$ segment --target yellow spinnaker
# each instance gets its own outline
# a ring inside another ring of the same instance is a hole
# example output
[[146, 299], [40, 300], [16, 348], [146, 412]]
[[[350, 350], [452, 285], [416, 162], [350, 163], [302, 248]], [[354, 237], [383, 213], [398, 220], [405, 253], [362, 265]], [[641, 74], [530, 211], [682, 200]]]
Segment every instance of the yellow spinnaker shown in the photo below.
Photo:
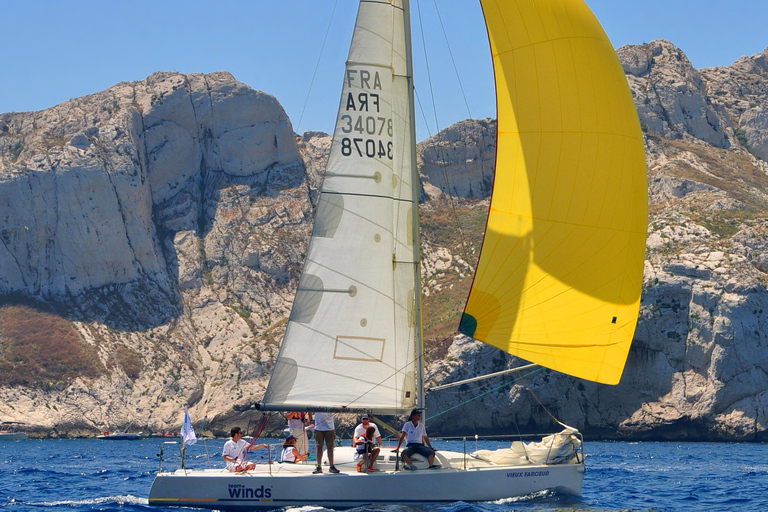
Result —
[[647, 188], [645, 158], [640, 124], [623, 71], [609, 39], [582, 0], [481, 0], [492, 50], [497, 94], [498, 134], [494, 189], [482, 252], [460, 330], [495, 347], [554, 370], [601, 383], [616, 384], [620, 379], [637, 321], [642, 281], [647, 221]]

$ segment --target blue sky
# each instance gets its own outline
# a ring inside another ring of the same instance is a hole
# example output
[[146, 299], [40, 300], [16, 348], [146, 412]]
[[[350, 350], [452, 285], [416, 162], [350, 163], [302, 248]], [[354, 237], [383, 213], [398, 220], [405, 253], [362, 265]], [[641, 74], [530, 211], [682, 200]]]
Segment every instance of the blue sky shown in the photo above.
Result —
[[[72, 98], [96, 92], [123, 81], [140, 80], [155, 71], [201, 72], [228, 71], [244, 83], [274, 95], [286, 109], [296, 131], [315, 130], [331, 131], [339, 98], [341, 78], [357, 4], [356, 0], [151, 0], [47, 0], [0, 0], [3, 41], [0, 69], [0, 112], [40, 110]], [[468, 0], [411, 0], [417, 92], [422, 111], [417, 114], [418, 140], [463, 118], [495, 117], [492, 72], [479, 2]], [[664, 38], [681, 48], [697, 68], [731, 64], [740, 56], [757, 54], [768, 46], [768, 0], [715, 1], [711, 0], [586, 0], [616, 47]], [[443, 27], [460, 75], [462, 95], [443, 35]], [[432, 90], [427, 79], [422, 39], [427, 41]], [[431, 89], [439, 114], [435, 121]], [[436, 23], [436, 4], [444, 27]], [[310, 84], [318, 61], [319, 67], [310, 91]], [[327, 30], [329, 34], [321, 56], [320, 51]]]

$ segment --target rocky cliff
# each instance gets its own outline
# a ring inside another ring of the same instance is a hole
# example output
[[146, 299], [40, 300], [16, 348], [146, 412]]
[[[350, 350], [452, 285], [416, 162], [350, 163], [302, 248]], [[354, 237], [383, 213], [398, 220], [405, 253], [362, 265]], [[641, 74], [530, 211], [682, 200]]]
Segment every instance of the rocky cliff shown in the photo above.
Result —
[[[43, 112], [1, 115], [0, 120], [0, 239], [0, 291], [17, 309], [17, 315], [5, 314], [5, 368], [14, 373], [37, 370], [25, 386], [3, 386], [0, 417], [27, 422], [40, 432], [85, 432], [128, 427], [162, 429], [179, 423], [179, 411], [188, 404], [197, 418], [222, 414], [243, 398], [261, 395], [279, 337], [278, 332], [288, 312], [312, 218], [308, 182], [289, 120], [275, 98], [238, 83], [227, 73], [200, 75], [157, 73], [140, 82], [119, 84], [103, 92], [69, 101]], [[97, 378], [80, 375], [76, 364], [64, 378], [52, 379], [46, 363], [10, 353], [15, 341], [35, 343], [47, 350], [45, 337], [9, 339], [8, 330], [41, 307], [41, 303], [71, 322], [85, 345], [95, 348], [103, 371]]]
[[[41, 435], [75, 435], [115, 428], [176, 429], [185, 404], [198, 421], [204, 417], [216, 433], [250, 417], [236, 408], [261, 396], [282, 331], [306, 245], [329, 137], [315, 132], [297, 138], [276, 98], [243, 86], [226, 73], [192, 75], [157, 73], [140, 82], [128, 83], [36, 113], [0, 114], [0, 293], [4, 298], [0, 321], [0, 419], [26, 422]], [[430, 419], [432, 433], [450, 434], [551, 428], [538, 400], [557, 417], [593, 436], [621, 438], [731, 439], [764, 440], [768, 431], [768, 357], [765, 350], [768, 257], [765, 248], [768, 171], [768, 51], [722, 68], [695, 70], [681, 51], [665, 41], [618, 49], [646, 135], [651, 210], [644, 289], [639, 325], [622, 382], [617, 387], [599, 386], [543, 370], [525, 376], [524, 382], [496, 379], [427, 395], [431, 411], [444, 410], [474, 398], [458, 411]], [[493, 174], [494, 120], [460, 122], [419, 145], [423, 183], [425, 314], [431, 382], [450, 381], [478, 371], [491, 371], [514, 365], [512, 358], [472, 340], [451, 336], [471, 274]], [[53, 364], [52, 349], [63, 345], [66, 339], [66, 366]], [[460, 227], [446, 229], [448, 212], [459, 212]]]

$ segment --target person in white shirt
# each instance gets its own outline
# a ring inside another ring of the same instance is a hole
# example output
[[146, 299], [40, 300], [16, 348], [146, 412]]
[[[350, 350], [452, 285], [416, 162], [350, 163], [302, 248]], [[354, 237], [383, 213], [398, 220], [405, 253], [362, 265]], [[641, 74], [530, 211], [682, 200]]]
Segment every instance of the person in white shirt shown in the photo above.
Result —
[[314, 438], [316, 445], [316, 451], [317, 467], [312, 474], [322, 474], [323, 443], [325, 444], [330, 466], [328, 471], [333, 474], [337, 474], [340, 472], [334, 465], [334, 452], [335, 432], [334, 417], [333, 413], [326, 413], [318, 412], [314, 414], [315, 426]]
[[407, 442], [406, 447], [401, 454], [404, 464], [405, 469], [410, 470], [417, 470], [416, 466], [411, 461], [410, 456], [414, 453], [418, 453], [428, 459], [429, 469], [436, 469], [440, 468], [440, 464], [434, 464], [435, 451], [426, 433], [425, 425], [420, 421], [421, 415], [419, 409], [415, 409], [410, 414], [409, 421], [404, 424], [401, 434], [399, 438], [397, 447], [394, 451], [398, 451], [404, 439]]
[[251, 470], [255, 468], [255, 463], [251, 462], [243, 464], [244, 456], [248, 451], [265, 448], [267, 448], [267, 444], [261, 444], [249, 446], [248, 442], [242, 439], [242, 433], [240, 427], [233, 427], [231, 430], [231, 439], [224, 444], [222, 455], [227, 464], [226, 467], [230, 472], [239, 472]]
[[376, 471], [374, 466], [380, 452], [380, 448], [376, 446], [373, 440], [375, 437], [375, 427], [369, 426], [364, 434], [355, 437], [356, 441], [356, 458], [360, 459], [358, 466], [358, 471], [363, 471], [367, 469], [368, 472]]
[[377, 445], [380, 446], [382, 445], [382, 441], [381, 436], [379, 430], [377, 426], [374, 422], [371, 422], [368, 414], [363, 414], [361, 417], [361, 423], [355, 428], [353, 436], [353, 446], [357, 446], [359, 440], [358, 438], [363, 435], [366, 431], [368, 427], [373, 427], [375, 430], [375, 438], [368, 441], [375, 440]]

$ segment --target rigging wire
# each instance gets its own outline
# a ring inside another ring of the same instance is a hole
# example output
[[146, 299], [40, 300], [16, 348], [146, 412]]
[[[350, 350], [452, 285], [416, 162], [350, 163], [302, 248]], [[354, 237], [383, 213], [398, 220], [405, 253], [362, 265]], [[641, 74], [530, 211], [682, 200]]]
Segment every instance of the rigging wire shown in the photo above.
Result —
[[417, 6], [417, 11], [424, 55], [428, 84], [428, 88], [430, 93], [437, 131], [439, 132], [440, 128], [440, 123], [439, 123], [434, 94], [434, 89], [432, 85], [431, 70], [430, 72], [429, 60], [427, 57], [427, 49], [423, 24], [423, 20], [421, 15], [420, 2], [417, 0], [416, 4]]
[[460, 76], [457, 67], [451, 47], [448, 38], [439, 10], [436, 0], [433, 1], [439, 22], [446, 44], [454, 70], [464, 101], [467, 111], [469, 115], [469, 118], [473, 118], [466, 96]]
[[432, 138], [432, 134], [423, 105], [418, 94], [418, 90], [414, 86], [414, 91], [416, 102], [419, 106], [420, 111], [425, 124], [428, 138]]
[[[530, 390], [530, 389], [525, 382], [522, 375], [509, 381], [507, 381], [483, 393], [462, 402], [452, 407], [430, 417], [433, 418], [438, 417], [465, 405], [468, 403], [483, 397], [502, 388], [515, 383], [518, 380], [522, 381], [526, 388]], [[539, 367], [528, 372], [525, 376], [530, 376], [545, 369], [543, 367]], [[555, 417], [550, 414], [550, 416]]]
[[[243, 453], [243, 458], [237, 467], [240, 471], [247, 466], [248, 457], [250, 452], [250, 448], [255, 444], [258, 439], [271, 418], [271, 413], [260, 413], [260, 417], [256, 420], [253, 432], [252, 433], [252, 440], [246, 447]], [[251, 418], [249, 419], [248, 427], [250, 425]]]
[[[453, 194], [447, 171], [447, 161], [444, 145], [437, 139], [436, 143], [438, 155], [438, 165], [442, 174], [448, 196], [455, 227], [460, 239], [461, 255], [462, 258], [468, 265], [471, 260], [468, 254], [468, 242], [461, 224], [456, 204], [456, 199]], [[428, 53], [423, 25], [423, 19], [421, 13], [420, 2], [417, 0], [416, 4], [425, 63], [431, 100], [436, 124], [436, 137], [438, 137], [441, 130], [437, 112], [437, 108], [429, 63]], [[438, 11], [438, 21], [443, 32], [450, 56], [457, 74], [458, 73], [452, 51], [451, 51], [444, 25]], [[471, 119], [471, 113], [468, 106], [460, 80], [459, 84], [462, 91], [469, 116]]]
[[305, 100], [297, 126], [295, 131], [299, 132], [301, 125], [313, 86], [322, 56], [328, 37], [338, 2], [338, 0], [335, 0], [324, 38], [320, 50], [310, 83]]
[[524, 380], [523, 376], [520, 377], [521, 382], [525, 385], [526, 389], [530, 392], [533, 397], [539, 404], [544, 411], [557, 423], [566, 428], [571, 428], [565, 424], [560, 421], [550, 412]]
[[[435, 418], [440, 416], [496, 391], [502, 388], [515, 383], [516, 381], [520, 381], [525, 388], [553, 421], [565, 428], [572, 428], [562, 422], [553, 415], [542, 402], [527, 383], [525, 378], [530, 377], [541, 371], [546, 369], [543, 367], [539, 367], [524, 374], [519, 374], [519, 376], [511, 380], [493, 388], [483, 393], [461, 402], [450, 408], [432, 416], [431, 418]], [[521, 436], [517, 422], [515, 420], [515, 425], [518, 431], [518, 436]]]
[[[355, 402], [363, 397], [370, 391], [384, 384], [388, 380], [393, 377], [404, 372], [409, 365], [414, 365], [418, 358], [414, 358], [409, 362], [395, 371], [379, 383], [373, 385], [367, 390], [345, 405], [346, 408], [351, 407]], [[424, 350], [423, 355], [425, 356], [436, 350], [447, 341], [454, 339], [454, 336], [449, 336], [439, 341], [431, 347]], [[498, 350], [495, 352], [491, 352], [480, 358], [477, 362], [481, 362], [491, 357], [497, 355], [497, 352], [503, 352], [503, 351]], [[450, 394], [457, 394], [460, 392], [447, 392]], [[458, 405], [462, 405], [467, 402], [463, 402]], [[535, 372], [531, 372], [527, 374], [530, 375]], [[435, 415], [439, 417], [442, 413]], [[490, 347], [488, 344], [484, 346]]]
[[[514, 384], [519, 380], [534, 397], [551, 418], [557, 423], [565, 427], [568, 427], [551, 414], [541, 402], [524, 380], [524, 377], [529, 377], [546, 369], [543, 367], [539, 367], [528, 372], [524, 375], [520, 375], [512, 379], [490, 389], [485, 392], [471, 398], [462, 401], [456, 405], [431, 416], [430, 419], [433, 419], [448, 413], [469, 403], [499, 390], [503, 388]], [[518, 436], [522, 436], [519, 431], [519, 426], [515, 422], [518, 432]], [[385, 438], [389, 438], [391, 436], [385, 436]]]

